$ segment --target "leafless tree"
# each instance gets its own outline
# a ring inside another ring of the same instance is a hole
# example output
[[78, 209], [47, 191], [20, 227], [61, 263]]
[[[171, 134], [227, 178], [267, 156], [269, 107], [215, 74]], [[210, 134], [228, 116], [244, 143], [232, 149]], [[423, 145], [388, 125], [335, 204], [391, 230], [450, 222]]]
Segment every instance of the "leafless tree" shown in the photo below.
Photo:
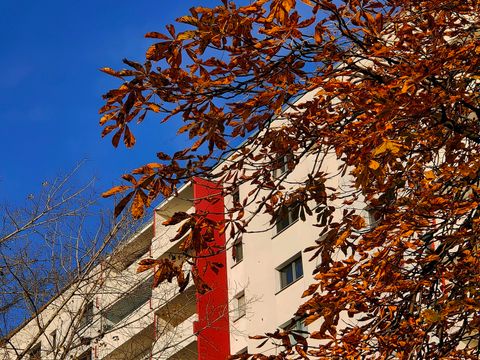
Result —
[[[64, 177], [42, 184], [40, 193], [27, 196], [24, 207], [13, 208], [5, 204], [1, 209], [0, 248], [0, 318], [0, 359], [34, 359], [39, 357], [48, 359], [89, 358], [121, 359], [166, 358], [182, 350], [181, 355], [184, 360], [196, 355], [196, 335], [190, 330], [196, 318], [196, 293], [193, 285], [179, 293], [176, 285], [166, 283], [152, 290], [151, 272], [136, 274], [138, 260], [150, 255], [152, 240], [155, 236], [152, 222], [141, 223], [126, 215], [117, 219], [100, 208], [93, 181], [74, 187], [77, 168]], [[172, 249], [161, 256], [178, 257], [178, 249]], [[205, 326], [209, 327], [217, 319], [211, 319]], [[230, 311], [227, 305], [219, 314]], [[167, 234], [156, 234], [163, 238]]]

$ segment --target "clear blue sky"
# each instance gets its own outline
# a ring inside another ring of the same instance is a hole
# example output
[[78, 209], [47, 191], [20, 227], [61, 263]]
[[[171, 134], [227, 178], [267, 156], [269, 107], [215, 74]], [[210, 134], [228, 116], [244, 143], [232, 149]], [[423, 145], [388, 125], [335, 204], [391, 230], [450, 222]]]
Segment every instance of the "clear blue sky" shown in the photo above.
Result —
[[119, 182], [120, 175], [147, 162], [154, 161], [156, 152], [166, 147], [176, 148], [180, 146], [174, 132], [165, 131], [164, 127], [158, 126], [158, 119], [151, 118], [133, 132], [137, 137], [137, 145], [132, 151], [124, 148], [113, 149], [108, 139], [101, 140], [98, 111], [102, 104], [101, 94], [120, 84], [97, 69], [107, 66], [114, 68], [123, 67], [121, 60], [125, 57], [135, 60], [142, 60], [150, 41], [142, 36], [149, 31], [164, 31], [165, 24], [173, 22], [175, 18], [188, 13], [188, 9], [195, 5], [218, 5], [220, 0], [159, 0], [155, 1], [139, 0], [134, 1], [88, 0], [79, 1], [67, 0], [36, 1], [32, 0], [0, 0], [0, 67], [2, 71], [0, 83], [0, 202], [17, 203], [24, 200], [28, 194], [38, 192], [42, 181], [66, 172], [82, 159], [88, 159], [79, 176], [84, 179], [94, 176], [99, 179], [98, 188], [102, 191]]

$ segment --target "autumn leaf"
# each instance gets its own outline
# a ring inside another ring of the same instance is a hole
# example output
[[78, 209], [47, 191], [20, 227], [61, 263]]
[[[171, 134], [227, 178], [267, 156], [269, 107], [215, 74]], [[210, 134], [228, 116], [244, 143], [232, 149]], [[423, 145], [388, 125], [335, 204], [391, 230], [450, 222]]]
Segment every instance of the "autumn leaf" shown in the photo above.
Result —
[[185, 212], [175, 212], [172, 217], [171, 217], [163, 222], [162, 225], [168, 226], [173, 225], [175, 225], [191, 217], [192, 216]]
[[177, 17], [176, 21], [182, 23], [188, 24], [196, 26], [198, 23], [198, 19], [192, 16], [183, 16], [178, 18]]
[[161, 108], [157, 104], [153, 103], [148, 103], [147, 105], [149, 109], [157, 113], [160, 112]]
[[124, 137], [124, 142], [126, 147], [129, 148], [133, 147], [135, 144], [135, 138], [131, 132], [128, 126], [125, 126]]
[[117, 74], [117, 72], [111, 68], [107, 67], [103, 67], [105, 68], [101, 68], [100, 70], [105, 73], [111, 75], [116, 76]]
[[149, 32], [145, 34], [145, 38], [153, 38], [165, 40], [169, 40], [169, 38], [165, 35], [158, 32]]
[[398, 154], [401, 148], [401, 145], [396, 141], [386, 139], [379, 147], [375, 148], [373, 152], [372, 153], [373, 156], [377, 156], [382, 154], [388, 151], [395, 155]]
[[196, 34], [196, 31], [193, 31], [189, 30], [178, 34], [176, 39], [181, 41], [183, 40], [187, 40], [195, 38]]
[[308, 289], [303, 292], [302, 297], [302, 298], [305, 297], [312, 295], [318, 288], [320, 284], [318, 283], [314, 283], [316, 284], [311, 284]]
[[[474, 304], [479, 302], [473, 290], [478, 282], [477, 245], [480, 228], [478, 217], [480, 153], [478, 79], [480, 60], [476, 26], [478, 22], [478, 4], [471, 0], [455, 2], [443, 0], [398, 2], [310, 0], [263, 0], [246, 3], [222, 1], [218, 7], [194, 7], [188, 15], [178, 18], [180, 33], [170, 24], [165, 35], [153, 31], [146, 36], [154, 39], [142, 61], [127, 63], [131, 70], [117, 72], [107, 67], [106, 74], [120, 77], [118, 87], [106, 92], [100, 118], [102, 137], [112, 133], [112, 144], [117, 147], [123, 135], [125, 146], [135, 146], [127, 128], [133, 120], [142, 125], [147, 117], [173, 135], [185, 136], [185, 142], [171, 152], [160, 140], [157, 155], [161, 165], [141, 166], [123, 177], [144, 195], [127, 188], [115, 211], [117, 216], [132, 201], [131, 211], [137, 218], [153, 200], [174, 195], [196, 177], [210, 179], [226, 187], [219, 192], [229, 194], [227, 187], [239, 187], [243, 198], [214, 215], [224, 219], [225, 224], [207, 220], [215, 214], [179, 212], [163, 224], [179, 226], [180, 250], [193, 265], [191, 275], [199, 293], [208, 293], [209, 285], [201, 275], [204, 270], [220, 272], [210, 257], [219, 252], [213, 240], [220, 228], [230, 230], [220, 235], [235, 237], [241, 232], [260, 239], [264, 234], [276, 235], [278, 221], [297, 222], [269, 242], [274, 246], [285, 236], [301, 234], [290, 250], [309, 252], [314, 275], [301, 271], [310, 282], [295, 314], [309, 326], [310, 335], [294, 346], [286, 331], [265, 328], [266, 336], [255, 340], [273, 345], [278, 358], [386, 358], [393, 357], [430, 359], [451, 358], [478, 358], [478, 350], [471, 338], [480, 323]], [[187, 276], [166, 262], [155, 276], [155, 282], [176, 280], [179, 287], [185, 286]], [[281, 219], [281, 209], [297, 203], [300, 212]], [[211, 264], [200, 271], [196, 266], [198, 254]], [[287, 154], [292, 157], [281, 169], [275, 162]], [[268, 355], [253, 354], [248, 357], [262, 359]], [[455, 331], [445, 331], [449, 324], [455, 324]]]
[[148, 204], [148, 202], [147, 197], [142, 190], [137, 190], [130, 209], [132, 215], [135, 219], [139, 219], [144, 213], [144, 209]]
[[114, 216], [117, 217], [118, 217], [134, 195], [134, 191], [132, 191], [128, 194], [122, 199], [120, 201], [115, 207], [114, 212]]
[[102, 197], [109, 197], [118, 193], [123, 192], [129, 189], [130, 187], [131, 186], [123, 185], [119, 185], [121, 186], [116, 186], [107, 191], [103, 193], [102, 192]]
[[373, 160], [370, 160], [369, 167], [370, 168], [373, 170], [377, 170], [380, 166], [380, 165], [377, 161]]

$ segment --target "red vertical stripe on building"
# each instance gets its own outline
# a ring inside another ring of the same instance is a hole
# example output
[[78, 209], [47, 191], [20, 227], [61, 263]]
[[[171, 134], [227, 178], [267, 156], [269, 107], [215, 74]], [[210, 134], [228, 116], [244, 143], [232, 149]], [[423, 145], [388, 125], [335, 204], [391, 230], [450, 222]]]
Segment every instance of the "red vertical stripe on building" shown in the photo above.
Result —
[[[197, 337], [198, 360], [224, 360], [230, 355], [229, 315], [228, 310], [228, 294], [226, 260], [226, 251], [220, 251], [217, 255], [206, 258], [198, 258], [197, 263], [199, 271], [212, 290], [203, 295], [197, 294], [197, 307], [198, 321], [194, 327]], [[195, 178], [193, 181], [194, 201], [195, 211], [198, 213], [205, 213], [208, 218], [220, 222], [224, 221], [224, 204], [223, 197], [221, 193], [221, 186], [201, 178]], [[215, 246], [225, 249], [226, 244], [225, 235], [215, 232]], [[206, 268], [208, 261], [221, 263], [224, 265], [216, 275], [212, 270]]]
[[150, 244], [149, 251], [149, 256], [152, 257], [152, 249], [153, 239], [155, 238], [156, 234], [156, 218], [157, 214], [155, 209], [153, 212], [153, 235], [152, 240]]

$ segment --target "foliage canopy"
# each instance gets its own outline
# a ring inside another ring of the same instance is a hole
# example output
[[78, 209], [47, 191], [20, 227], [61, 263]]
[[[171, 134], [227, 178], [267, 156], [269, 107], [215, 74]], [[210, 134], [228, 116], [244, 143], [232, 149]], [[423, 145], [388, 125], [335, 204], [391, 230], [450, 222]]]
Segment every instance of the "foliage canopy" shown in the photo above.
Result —
[[[145, 36], [154, 39], [143, 64], [124, 59], [129, 68], [118, 71], [105, 67], [103, 71], [124, 81], [119, 88], [106, 92], [101, 121], [104, 136], [113, 132], [112, 143], [117, 147], [122, 137], [127, 148], [136, 144], [131, 128], [133, 121], [142, 122], [148, 113], [155, 113], [164, 122], [178, 122], [178, 133], [187, 133], [193, 144], [174, 154], [157, 153], [158, 159], [122, 177], [130, 184], [115, 187], [104, 195], [127, 192], [116, 208], [119, 214], [130, 201], [130, 212], [138, 218], [155, 197], [172, 195], [179, 184], [195, 175], [208, 176], [232, 185], [224, 191], [230, 192], [241, 183], [250, 182], [259, 189], [228, 211], [227, 227], [248, 232], [248, 219], [244, 217], [244, 207], [253, 200], [258, 206], [257, 211], [269, 213], [275, 220], [287, 206], [299, 206], [301, 218], [316, 212], [322, 238], [308, 250], [322, 259], [313, 285], [304, 293], [305, 301], [296, 314], [319, 326], [309, 337], [322, 340], [321, 345], [294, 347], [300, 358], [435, 358], [476, 359], [479, 355], [480, 306], [479, 213], [480, 137], [480, 63], [479, 2], [472, 0], [386, 1], [358, 0], [259, 0], [243, 7], [226, 1], [214, 8], [192, 7], [190, 14], [177, 19], [182, 32], [169, 25], [166, 33], [150, 32]], [[281, 166], [279, 159], [285, 159], [290, 173], [304, 156], [317, 156], [317, 166], [293, 189], [284, 187], [285, 177], [274, 178], [271, 171]], [[346, 206], [361, 198], [375, 215], [375, 226], [368, 227], [356, 211], [347, 211], [334, 222], [334, 204], [340, 200]], [[355, 184], [349, 190], [325, 187], [326, 178], [348, 174]], [[322, 154], [335, 153], [342, 166], [334, 174], [321, 171]], [[203, 251], [209, 246], [199, 230], [184, 250]], [[294, 350], [283, 334], [276, 333], [268, 335], [284, 339], [285, 350], [278, 359]], [[233, 149], [237, 152], [212, 173], [213, 161], [229, 157]], [[358, 321], [339, 325], [340, 315], [346, 313]], [[187, 229], [211, 225], [191, 219]], [[343, 250], [344, 260], [334, 260], [332, 255]], [[296, 99], [308, 93], [315, 95], [303, 102]], [[279, 127], [273, 121], [280, 116], [285, 119]]]

